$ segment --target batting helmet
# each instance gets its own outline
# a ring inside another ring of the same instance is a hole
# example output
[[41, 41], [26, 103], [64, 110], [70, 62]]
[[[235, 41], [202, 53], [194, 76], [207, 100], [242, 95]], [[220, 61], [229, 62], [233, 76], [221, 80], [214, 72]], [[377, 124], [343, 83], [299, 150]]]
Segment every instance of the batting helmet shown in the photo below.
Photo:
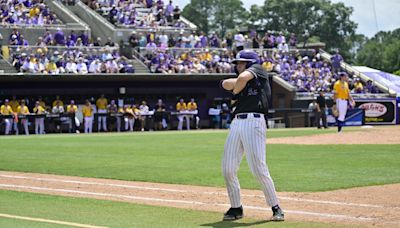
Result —
[[240, 61], [244, 62], [248, 62], [246, 66], [246, 69], [254, 64], [258, 64], [259, 62], [259, 56], [255, 51], [251, 50], [242, 50], [237, 54], [236, 59], [233, 60], [232, 63], [235, 64]]

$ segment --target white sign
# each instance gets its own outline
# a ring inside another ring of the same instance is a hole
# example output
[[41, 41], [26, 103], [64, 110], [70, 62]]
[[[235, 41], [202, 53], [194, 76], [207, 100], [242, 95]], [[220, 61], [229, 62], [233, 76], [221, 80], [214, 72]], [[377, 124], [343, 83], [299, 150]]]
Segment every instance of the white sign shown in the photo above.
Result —
[[358, 107], [365, 110], [365, 116], [368, 117], [378, 117], [383, 115], [387, 113], [387, 109], [385, 105], [378, 103], [374, 103], [370, 102], [372, 103], [364, 103]]

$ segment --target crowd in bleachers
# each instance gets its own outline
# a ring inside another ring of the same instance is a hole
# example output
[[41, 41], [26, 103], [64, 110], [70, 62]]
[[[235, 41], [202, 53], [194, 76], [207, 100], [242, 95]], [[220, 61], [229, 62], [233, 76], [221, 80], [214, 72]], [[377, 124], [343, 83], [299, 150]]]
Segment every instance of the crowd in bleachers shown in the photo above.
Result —
[[27, 40], [16, 30], [13, 31], [9, 39], [11, 58], [11, 62], [18, 72], [25, 73], [61, 74], [68, 73], [77, 74], [98, 73], [134, 73], [134, 67], [126, 57], [120, 56], [118, 47], [119, 46], [110, 40], [103, 44], [100, 39], [96, 39], [95, 42], [90, 42], [86, 33], [77, 34], [72, 30], [69, 35], [65, 35], [61, 29], [58, 29], [54, 35], [47, 30], [43, 36], [39, 37], [36, 43], [30, 46]]
[[174, 6], [172, 1], [165, 5], [164, 0], [159, 0], [155, 1], [151, 0], [134, 0], [122, 1], [118, 0], [114, 1], [96, 0], [87, 1], [88, 6], [106, 18], [112, 23], [116, 25], [140, 28], [156, 28], [160, 26], [169, 26], [177, 28], [184, 28], [188, 26], [180, 20], [181, 11], [179, 6]]
[[55, 13], [50, 10], [48, 6], [45, 5], [43, 0], [0, 0], [0, 20], [3, 25], [25, 25], [38, 26], [58, 24], [62, 23], [57, 17]]
[[60, 132], [63, 130], [61, 125], [68, 125], [68, 132], [73, 133], [78, 133], [83, 130], [86, 133], [91, 133], [95, 120], [97, 125], [96, 129], [98, 132], [102, 131], [106, 132], [111, 131], [132, 131], [136, 130], [140, 131], [151, 130], [165, 130], [176, 127], [171, 125], [171, 121], [178, 121], [177, 129], [182, 131], [184, 123], [184, 119], [186, 119], [186, 129], [190, 130], [192, 125], [195, 128], [199, 128], [198, 106], [194, 98], [186, 101], [182, 98], [173, 105], [166, 105], [162, 99], [158, 99], [154, 106], [149, 107], [145, 99], [138, 103], [132, 99], [120, 100], [108, 100], [103, 94], [96, 100], [92, 97], [79, 104], [72, 100], [65, 104], [58, 95], [51, 103], [41, 97], [36, 100], [30, 99], [17, 99], [15, 95], [10, 100], [6, 98], [0, 108], [0, 123], [5, 123], [4, 132], [5, 136], [13, 133], [18, 134], [21, 127], [25, 134], [29, 134], [28, 125], [35, 125], [35, 134], [46, 134], [45, 123], [46, 119], [46, 126], [52, 125], [52, 129], [47, 131]]

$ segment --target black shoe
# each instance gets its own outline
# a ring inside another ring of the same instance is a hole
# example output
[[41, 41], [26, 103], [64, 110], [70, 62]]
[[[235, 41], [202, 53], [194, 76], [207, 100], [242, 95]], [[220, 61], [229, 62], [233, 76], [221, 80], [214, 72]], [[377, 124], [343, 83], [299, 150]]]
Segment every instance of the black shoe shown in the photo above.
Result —
[[240, 219], [243, 217], [243, 209], [241, 205], [239, 208], [231, 208], [224, 214], [223, 221], [231, 221], [235, 220]]
[[273, 215], [270, 220], [273, 221], [284, 221], [284, 214], [281, 208], [277, 205], [277, 206], [272, 207]]

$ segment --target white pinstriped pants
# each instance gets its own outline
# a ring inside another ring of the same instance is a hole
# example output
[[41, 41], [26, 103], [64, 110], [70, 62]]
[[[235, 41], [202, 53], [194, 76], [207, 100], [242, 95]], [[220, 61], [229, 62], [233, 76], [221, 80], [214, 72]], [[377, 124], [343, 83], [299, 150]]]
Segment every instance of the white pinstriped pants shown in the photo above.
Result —
[[246, 157], [250, 168], [253, 174], [261, 185], [267, 204], [272, 207], [279, 204], [274, 184], [266, 164], [266, 123], [263, 115], [259, 118], [253, 117], [253, 114], [246, 114], [249, 116], [245, 119], [234, 119], [231, 124], [231, 128], [225, 144], [224, 153], [222, 163], [222, 172], [224, 176], [230, 201], [232, 207], [236, 208], [242, 206], [240, 195], [240, 186], [237, 174], [244, 153], [246, 152]]

